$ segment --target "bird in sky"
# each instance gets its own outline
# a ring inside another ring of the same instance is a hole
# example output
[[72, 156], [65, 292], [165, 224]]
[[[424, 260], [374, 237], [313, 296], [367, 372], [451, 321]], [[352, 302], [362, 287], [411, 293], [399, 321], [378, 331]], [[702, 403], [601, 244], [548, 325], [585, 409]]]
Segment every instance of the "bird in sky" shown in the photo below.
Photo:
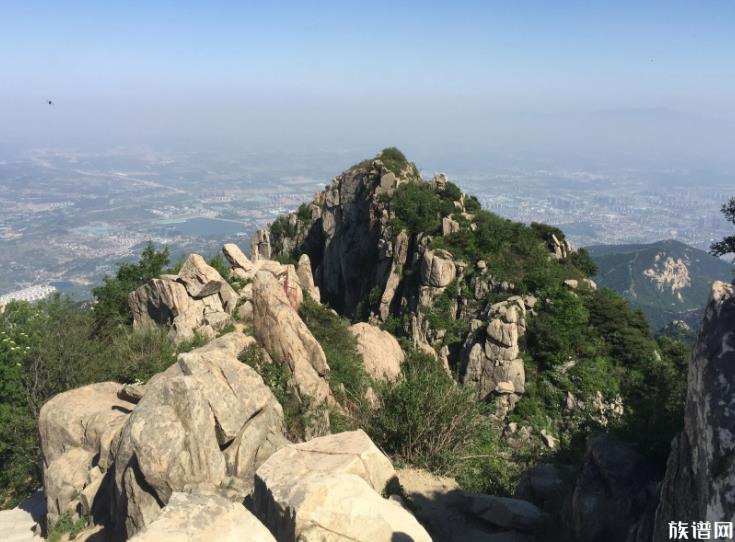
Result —
[[47, 99], [47, 104], [50, 106], [54, 105], [54, 102], [53, 101], [49, 99], [48, 101]]

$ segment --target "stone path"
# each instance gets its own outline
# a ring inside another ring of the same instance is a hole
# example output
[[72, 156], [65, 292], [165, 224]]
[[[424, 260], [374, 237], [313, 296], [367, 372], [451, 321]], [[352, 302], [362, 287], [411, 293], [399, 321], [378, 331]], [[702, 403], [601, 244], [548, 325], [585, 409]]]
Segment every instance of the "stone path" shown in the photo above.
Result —
[[0, 540], [4, 542], [40, 542], [44, 539], [35, 532], [40, 532], [40, 528], [38, 523], [45, 515], [45, 498], [42, 492], [38, 491], [24, 501], [17, 507], [13, 509], [0, 511]]

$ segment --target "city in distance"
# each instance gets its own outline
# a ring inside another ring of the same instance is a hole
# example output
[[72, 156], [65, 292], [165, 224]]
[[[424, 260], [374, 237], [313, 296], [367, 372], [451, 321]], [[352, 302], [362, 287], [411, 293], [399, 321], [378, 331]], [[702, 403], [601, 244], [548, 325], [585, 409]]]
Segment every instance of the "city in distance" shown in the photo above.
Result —
[[[95, 152], [74, 149], [32, 148], [0, 161], [0, 295], [24, 298], [39, 288], [57, 289], [78, 299], [89, 299], [90, 291], [105, 275], [113, 274], [118, 263], [137, 258], [147, 241], [168, 246], [175, 260], [191, 252], [213, 255], [224, 242], [235, 242], [246, 248], [253, 233], [280, 215], [310, 200], [333, 176], [376, 150], [252, 151], [248, 152], [159, 150], [154, 147], [118, 147]], [[425, 178], [440, 170], [464, 190], [477, 196], [485, 208], [510, 219], [527, 223], [542, 222], [560, 227], [575, 245], [645, 243], [671, 238], [704, 250], [728, 233], [728, 224], [719, 211], [735, 182], [725, 171], [698, 166], [641, 165], [621, 167], [570, 159], [565, 162], [528, 158], [523, 160], [496, 152], [437, 154], [418, 151], [418, 164]]]

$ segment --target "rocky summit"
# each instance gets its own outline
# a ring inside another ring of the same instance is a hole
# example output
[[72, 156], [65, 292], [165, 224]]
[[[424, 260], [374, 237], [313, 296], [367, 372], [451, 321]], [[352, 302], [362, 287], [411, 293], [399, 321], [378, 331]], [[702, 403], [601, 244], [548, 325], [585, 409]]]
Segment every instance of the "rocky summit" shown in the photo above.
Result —
[[[167, 254], [148, 247], [140, 262], [107, 279], [94, 304], [80, 306], [56, 299], [46, 305], [10, 304], [1, 316], [3, 348], [17, 358], [17, 387], [5, 386], [19, 435], [38, 434], [7, 447], [17, 460], [6, 502], [19, 503], [33, 485], [43, 485], [32, 508], [25, 502], [0, 514], [0, 540], [174, 541], [242, 540], [291, 542], [500, 541], [642, 542], [668, 540], [672, 521], [735, 522], [735, 481], [731, 413], [735, 335], [735, 295], [732, 284], [714, 283], [693, 351], [673, 336], [653, 336], [644, 317], [612, 290], [596, 286], [594, 260], [551, 225], [513, 223], [487, 211], [440, 172], [425, 180], [399, 150], [390, 148], [336, 176], [313, 200], [254, 234], [247, 256], [240, 246], [228, 242], [216, 258], [189, 255], [180, 266], [168, 269]], [[656, 280], [667, 282], [677, 267], [665, 263]]]

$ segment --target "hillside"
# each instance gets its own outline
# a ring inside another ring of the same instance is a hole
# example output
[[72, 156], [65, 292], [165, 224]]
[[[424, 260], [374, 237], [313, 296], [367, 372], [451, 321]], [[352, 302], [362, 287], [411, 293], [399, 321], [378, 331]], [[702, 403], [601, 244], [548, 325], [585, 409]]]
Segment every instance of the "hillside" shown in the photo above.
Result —
[[192, 540], [217, 539], [205, 521], [190, 526], [181, 518], [206, 516], [224, 530], [259, 529], [263, 540], [396, 540], [406, 533], [414, 540], [508, 539], [622, 542], [631, 528], [650, 536], [651, 517], [671, 440], [683, 425], [687, 347], [673, 338], [652, 336], [645, 320], [612, 290], [598, 289], [590, 276], [596, 269], [588, 253], [570, 246], [561, 230], [542, 224], [523, 225], [493, 215], [441, 173], [425, 180], [399, 150], [390, 148], [341, 172], [310, 202], [255, 233], [248, 256], [235, 243], [224, 244], [222, 255], [207, 260], [196, 253], [171, 266], [168, 253], [149, 245], [137, 264], [125, 264], [94, 291], [95, 303], [78, 305], [59, 297], [38, 304], [10, 303], [0, 317], [0, 367], [4, 376], [0, 420], [0, 486], [3, 502], [14, 503], [43, 483], [52, 536], [97, 528], [96, 540], [158, 540], [159, 533], [185, 529], [198, 534]]
[[713, 282], [717, 280], [728, 281], [732, 280], [732, 265], [705, 252], [674, 240], [666, 240], [648, 244], [614, 245], [601, 245], [586, 247], [599, 269], [595, 279], [600, 286], [610, 288], [621, 294], [633, 307], [642, 310], [653, 330], [659, 330], [674, 320], [682, 320], [695, 329], [702, 317], [702, 311]]

